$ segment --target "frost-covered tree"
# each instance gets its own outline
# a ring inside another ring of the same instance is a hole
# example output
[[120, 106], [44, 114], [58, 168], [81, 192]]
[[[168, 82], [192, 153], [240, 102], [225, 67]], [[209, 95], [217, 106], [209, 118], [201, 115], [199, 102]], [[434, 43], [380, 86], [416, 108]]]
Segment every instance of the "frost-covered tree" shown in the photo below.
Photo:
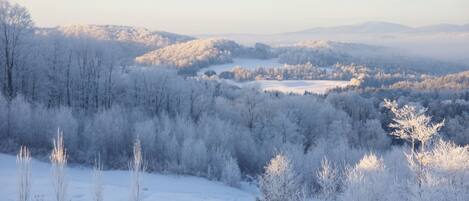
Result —
[[345, 181], [346, 186], [344, 191], [341, 196], [341, 200], [348, 201], [383, 201], [387, 200], [387, 194], [389, 190], [392, 190], [391, 180], [384, 165], [384, 162], [382, 158], [378, 158], [375, 154], [367, 154], [352, 168], [347, 171]]
[[142, 175], [145, 170], [145, 168], [141, 144], [139, 139], [137, 139], [134, 144], [133, 149], [133, 158], [129, 164], [130, 168], [131, 177], [130, 192], [130, 196], [129, 201], [141, 201], [142, 199], [142, 191], [141, 193], [142, 187]]
[[53, 144], [53, 150], [50, 156], [50, 158], [52, 165], [52, 180], [55, 192], [55, 201], [66, 201], [67, 189], [67, 181], [65, 171], [66, 166], [67, 162], [67, 153], [65, 147], [64, 148], [63, 133], [59, 130], [58, 130], [56, 139], [54, 139]]
[[18, 201], [29, 201], [31, 194], [31, 155], [29, 149], [25, 146], [21, 146], [19, 153], [17, 155], [17, 161], [16, 159], [18, 174]]
[[391, 133], [391, 134], [399, 138], [410, 141], [412, 145], [412, 151], [414, 151], [416, 141], [420, 143], [421, 153], [425, 150], [426, 143], [436, 134], [444, 124], [444, 122], [440, 122], [435, 124], [430, 122], [432, 117], [425, 115], [426, 109], [420, 109], [413, 106], [406, 105], [400, 108], [398, 106], [396, 102], [385, 99], [384, 104], [385, 107], [392, 111], [395, 117], [393, 120], [395, 122], [388, 125], [396, 130]]
[[1, 57], [4, 62], [0, 62], [3, 64], [3, 80], [4, 82], [2, 91], [8, 101], [12, 100], [15, 94], [13, 85], [14, 81], [13, 77], [15, 68], [18, 66], [21, 50], [22, 43], [24, 42], [25, 34], [33, 28], [33, 22], [27, 9], [17, 4], [12, 4], [8, 1], [4, 0], [0, 0], [0, 46], [2, 50]]
[[294, 171], [291, 163], [289, 159], [283, 154], [279, 154], [274, 158], [270, 161], [269, 165], [265, 167], [265, 173], [261, 176], [259, 185], [261, 193], [260, 201], [297, 201], [302, 200], [302, 189], [301, 185], [298, 181], [297, 175]]
[[232, 157], [227, 157], [225, 160], [221, 174], [221, 181], [224, 183], [234, 187], [238, 187], [240, 186], [241, 174], [238, 164], [238, 162]]
[[409, 167], [414, 173], [415, 178], [414, 183], [413, 194], [417, 200], [467, 200], [469, 197], [469, 184], [467, 181], [469, 178], [469, 146], [458, 146], [451, 142], [446, 142], [442, 140], [439, 140], [432, 149], [426, 152], [414, 154], [415, 155], [407, 155], [408, 163]]
[[340, 182], [340, 178], [339, 173], [335, 166], [328, 161], [327, 158], [324, 158], [321, 163], [321, 168], [317, 171], [316, 175], [318, 183], [320, 187], [320, 191], [322, 199], [327, 200], [325, 201], [335, 200], [339, 189]]

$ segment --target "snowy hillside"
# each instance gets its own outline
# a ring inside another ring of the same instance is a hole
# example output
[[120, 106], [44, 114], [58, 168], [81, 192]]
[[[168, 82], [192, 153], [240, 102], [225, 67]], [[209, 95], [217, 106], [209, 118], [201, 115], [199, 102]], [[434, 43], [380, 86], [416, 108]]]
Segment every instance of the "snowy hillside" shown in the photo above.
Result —
[[232, 54], [237, 51], [241, 47], [233, 41], [221, 39], [202, 39], [200, 40], [195, 40], [184, 43], [172, 45], [164, 48], [153, 51], [136, 58], [136, 62], [140, 64], [153, 65], [164, 65], [179, 68], [184, 68], [195, 67], [195, 68], [207, 66], [211, 64], [220, 64], [227, 63], [232, 61]]
[[156, 31], [152, 31], [148, 29], [144, 28], [140, 28], [127, 26], [107, 25], [72, 25], [68, 26], [62, 26], [54, 28], [40, 30], [41, 32], [46, 33], [58, 32], [63, 34], [68, 37], [89, 37], [97, 40], [110, 41], [114, 41], [128, 43], [133, 43], [141, 45], [146, 47], [153, 48], [159, 48], [167, 46], [175, 43], [188, 41], [193, 39], [192, 37], [165, 32]]
[[[143, 181], [143, 201], [167, 200], [180, 201], [255, 201], [254, 195], [237, 189], [225, 186], [223, 184], [196, 177], [171, 175], [145, 174]], [[65, 171], [69, 182], [68, 189], [68, 200], [73, 201], [87, 201], [91, 200], [92, 194], [92, 170], [85, 168], [70, 168]], [[130, 174], [125, 171], [106, 171], [103, 173], [104, 195], [104, 201], [127, 201], [129, 196]], [[52, 182], [50, 178], [51, 172], [51, 167], [48, 163], [39, 162], [34, 160], [32, 164], [32, 200], [54, 200]], [[10, 155], [0, 154], [0, 196], [2, 201], [16, 201], [16, 168], [15, 157]]]
[[392, 71], [405, 69], [415, 71], [436, 74], [442, 74], [450, 72], [455, 72], [467, 70], [469, 66], [439, 60], [429, 57], [420, 56], [402, 49], [358, 43], [342, 42], [326, 40], [306, 40], [292, 45], [279, 47], [277, 50], [277, 54], [281, 63], [294, 64], [292, 65], [309, 63], [320, 66], [329, 66], [338, 63], [352, 63], [382, 68], [386, 70], [392, 70]]

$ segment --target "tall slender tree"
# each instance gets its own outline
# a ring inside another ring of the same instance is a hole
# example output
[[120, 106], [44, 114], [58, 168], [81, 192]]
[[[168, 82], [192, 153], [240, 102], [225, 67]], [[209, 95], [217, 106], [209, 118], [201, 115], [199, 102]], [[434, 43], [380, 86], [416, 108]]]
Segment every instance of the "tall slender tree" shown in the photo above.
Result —
[[30, 197], [31, 193], [31, 156], [30, 152], [26, 146], [21, 146], [19, 153], [17, 155], [18, 177], [18, 201], [28, 201]]
[[131, 177], [131, 189], [130, 200], [128, 201], [140, 201], [142, 200], [141, 189], [141, 184], [142, 180], [141, 175], [145, 168], [142, 154], [142, 150], [141, 143], [139, 139], [137, 139], [134, 144], [133, 151], [133, 159], [130, 163]]
[[53, 143], [54, 147], [52, 152], [50, 158], [52, 165], [52, 175], [53, 183], [55, 190], [55, 195], [56, 201], [66, 201], [67, 186], [67, 182], [65, 176], [65, 169], [67, 162], [67, 154], [64, 145], [63, 137], [63, 133], [59, 130], [56, 138]]
[[103, 201], [103, 191], [102, 176], [102, 172], [103, 168], [101, 160], [99, 154], [98, 157], [95, 161], [94, 167], [93, 170], [93, 184], [94, 182], [93, 191], [93, 201]]
[[0, 0], [0, 39], [1, 55], [4, 60], [3, 64], [4, 72], [4, 76], [3, 93], [9, 102], [11, 101], [15, 95], [14, 91], [13, 80], [13, 71], [17, 64], [21, 51], [21, 46], [24, 41], [25, 36], [29, 31], [33, 29], [34, 24], [29, 13], [27, 9], [17, 4], [12, 4], [4, 0]]

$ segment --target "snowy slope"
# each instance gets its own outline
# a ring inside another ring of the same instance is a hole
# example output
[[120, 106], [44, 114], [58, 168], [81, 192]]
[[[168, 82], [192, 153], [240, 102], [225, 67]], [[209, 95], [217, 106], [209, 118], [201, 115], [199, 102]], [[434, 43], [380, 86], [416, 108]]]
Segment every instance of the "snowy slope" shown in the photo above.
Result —
[[[255, 196], [250, 193], [237, 189], [226, 186], [220, 183], [207, 180], [202, 178], [187, 176], [166, 175], [152, 174], [145, 174], [143, 183], [144, 201], [156, 201], [160, 200], [183, 201], [255, 201]], [[92, 170], [85, 168], [67, 168], [68, 190], [68, 200], [73, 201], [90, 201], [92, 196], [92, 182]], [[129, 196], [129, 173], [125, 171], [106, 171], [103, 173], [104, 195], [104, 201], [127, 201]], [[16, 170], [15, 157], [10, 155], [0, 154], [0, 200], [5, 201], [16, 201]], [[33, 160], [32, 169], [32, 200], [53, 200], [53, 189], [51, 181], [49, 177], [51, 165]]]
[[61, 33], [68, 37], [81, 37], [83, 36], [92, 38], [97, 40], [108, 41], [114, 41], [124, 43], [133, 43], [154, 49], [156, 48], [160, 48], [177, 43], [195, 39], [191, 37], [183, 35], [160, 31], [154, 31], [144, 28], [126, 26], [110, 25], [69, 25], [67, 26], [61, 26], [53, 28], [43, 28], [37, 30], [41, 34], [50, 34], [56, 32]]
[[194, 40], [183, 43], [179, 43], [149, 52], [136, 58], [136, 62], [140, 64], [151, 65], [165, 65], [178, 68], [199, 67], [205, 67], [214, 64], [220, 64], [232, 62], [232, 54], [240, 49], [241, 46], [233, 41], [213, 38], [211, 39], [204, 39]]

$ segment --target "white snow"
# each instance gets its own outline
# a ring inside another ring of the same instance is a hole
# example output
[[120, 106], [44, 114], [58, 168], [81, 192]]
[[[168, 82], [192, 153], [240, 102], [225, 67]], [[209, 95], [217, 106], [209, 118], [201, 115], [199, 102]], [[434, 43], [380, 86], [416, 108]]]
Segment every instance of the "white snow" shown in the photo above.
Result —
[[[152, 174], [145, 174], [143, 178], [143, 201], [156, 201], [160, 200], [183, 201], [255, 201], [255, 192], [254, 188], [244, 184], [245, 191], [229, 187], [220, 183], [197, 177], [187, 176]], [[92, 197], [92, 170], [87, 168], [67, 168], [68, 190], [68, 200], [73, 201], [90, 201]], [[104, 201], [127, 201], [129, 197], [130, 174], [126, 171], [103, 171]], [[32, 165], [32, 200], [53, 200], [53, 191], [52, 182], [50, 178], [51, 170], [50, 164], [33, 160]], [[0, 154], [0, 197], [2, 201], [16, 201], [16, 160], [15, 156]]]
[[205, 72], [209, 70], [213, 70], [214, 71], [218, 74], [221, 72], [225, 71], [229, 71], [236, 67], [240, 67], [245, 69], [249, 69], [253, 70], [260, 67], [267, 68], [271, 68], [284, 67], [284, 64], [280, 63], [279, 64], [278, 58], [264, 60], [260, 59], [251, 59], [239, 58], [235, 58], [232, 63], [223, 64], [217, 65], [213, 65], [206, 68], [203, 68], [199, 70], [198, 74], [201, 75]]
[[[327, 90], [332, 89], [336, 87], [344, 87], [349, 85], [349, 81], [321, 80], [285, 80], [281, 81], [273, 80], [260, 80], [245, 82], [238, 82], [231, 80], [223, 80], [224, 82], [235, 85], [241, 87], [258, 87], [264, 91], [279, 91], [285, 93], [290, 93], [303, 94], [307, 91], [313, 93], [319, 94], [323, 94], [327, 92]], [[213, 70], [218, 74], [224, 71], [229, 71], [234, 68], [238, 66], [245, 69], [255, 69], [260, 67], [269, 68], [280, 68], [286, 65], [279, 63], [278, 58], [270, 59], [266, 60], [256, 59], [239, 59], [233, 59], [233, 63], [217, 65], [213, 65], [207, 68], [200, 69], [198, 73], [200, 75], [209, 70]]]
[[267, 91], [279, 91], [285, 93], [290, 93], [303, 94], [307, 91], [313, 93], [319, 94], [323, 94], [327, 92], [327, 90], [332, 89], [338, 87], [344, 87], [349, 85], [349, 81], [322, 80], [285, 80], [281, 81], [273, 80], [257, 80], [259, 81], [243, 82], [235, 82], [231, 81], [228, 83], [234, 84], [240, 87], [254, 87], [254, 86], [258, 87], [262, 90]]

